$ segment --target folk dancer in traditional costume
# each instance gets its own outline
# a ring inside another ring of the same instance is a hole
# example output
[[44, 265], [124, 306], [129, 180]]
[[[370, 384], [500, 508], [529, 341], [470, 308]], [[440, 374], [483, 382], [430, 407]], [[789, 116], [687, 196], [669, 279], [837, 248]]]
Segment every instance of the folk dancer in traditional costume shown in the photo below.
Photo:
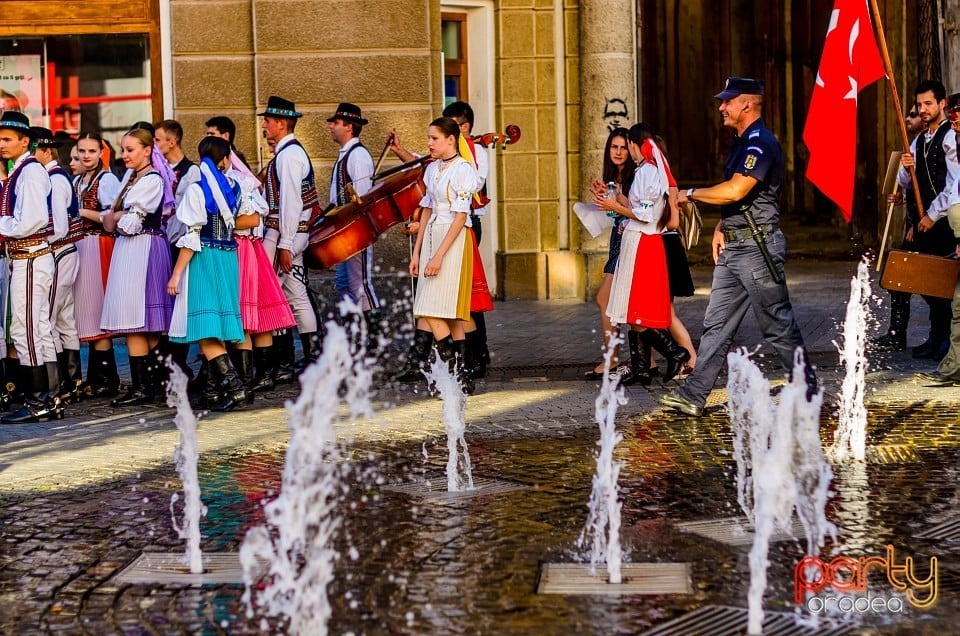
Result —
[[28, 151], [31, 139], [29, 121], [21, 112], [5, 112], [0, 119], [0, 160], [13, 160], [13, 167], [0, 192], [0, 234], [5, 240], [6, 253], [13, 263], [9, 289], [11, 316], [9, 332], [20, 362], [21, 374], [17, 387], [22, 387], [24, 404], [21, 409], [0, 419], [0, 423], [12, 424], [63, 418], [63, 407], [55, 397], [59, 390], [60, 382], [50, 317], [50, 298], [55, 268], [52, 251], [47, 239], [54, 233], [50, 209], [51, 182], [46, 170]]
[[432, 121], [428, 129], [428, 145], [431, 156], [435, 159], [424, 171], [424, 180], [427, 192], [419, 204], [423, 209], [409, 270], [411, 275], [419, 278], [414, 304], [414, 316], [425, 318], [435, 339], [439, 357], [455, 368], [461, 388], [468, 394], [474, 391], [473, 382], [465, 366], [466, 346], [464, 338], [464, 323], [470, 320], [470, 306], [473, 276], [473, 246], [468, 237], [470, 202], [479, 185], [477, 173], [473, 166], [458, 153], [460, 127], [453, 119], [441, 117]]
[[85, 237], [76, 243], [78, 258], [78, 271], [75, 283], [75, 311], [79, 340], [89, 344], [87, 380], [84, 389], [86, 395], [96, 398], [111, 398], [118, 395], [120, 383], [111, 335], [102, 331], [100, 325], [105, 288], [116, 237], [114, 233], [103, 230], [101, 214], [112, 206], [120, 191], [120, 182], [104, 165], [102, 156], [103, 140], [99, 133], [85, 132], [80, 134], [76, 147], [83, 172], [73, 179], [73, 187], [79, 202], [80, 214], [84, 222]]
[[75, 313], [74, 288], [79, 266], [76, 244], [84, 235], [79, 214], [78, 200], [73, 190], [70, 175], [60, 166], [58, 149], [64, 144], [55, 139], [50, 129], [35, 126], [32, 130], [35, 147], [34, 156], [43, 164], [48, 173], [51, 183], [51, 211], [55, 230], [49, 240], [54, 253], [55, 269], [50, 307], [51, 311], [50, 320], [52, 326], [61, 382], [59, 393], [60, 400], [66, 404], [79, 401], [82, 381], [80, 346]]
[[234, 228], [247, 229], [259, 224], [260, 217], [257, 210], [251, 208], [239, 182], [225, 175], [230, 166], [230, 145], [224, 139], [206, 136], [199, 145], [201, 179], [189, 187], [177, 207], [176, 215], [187, 231], [178, 241], [179, 255], [166, 290], [176, 298], [169, 334], [171, 343], [182, 344], [197, 342], [208, 365], [207, 381], [203, 393], [206, 406], [216, 411], [228, 411], [244, 404], [253, 395], [248, 393], [227, 352], [226, 343], [242, 343], [245, 338], [241, 317], [239, 289], [239, 266]]
[[[351, 103], [341, 103], [334, 114], [327, 119], [331, 136], [340, 148], [332, 173], [329, 195], [330, 207], [338, 207], [349, 203], [352, 195], [350, 190], [361, 198], [371, 189], [374, 163], [370, 153], [359, 138], [363, 126], [369, 122], [363, 118], [359, 107]], [[373, 245], [335, 266], [335, 284], [340, 299], [350, 299], [363, 312], [369, 334], [377, 333], [379, 325], [380, 302], [373, 287], [372, 275], [373, 268]]]
[[[269, 208], [263, 245], [271, 261], [275, 263], [282, 288], [295, 318], [303, 349], [303, 362], [305, 366], [319, 357], [322, 344], [317, 308], [310, 294], [306, 269], [303, 263], [303, 253], [308, 244], [308, 226], [310, 219], [321, 214], [315, 183], [314, 173], [310, 159], [293, 133], [297, 122], [302, 115], [296, 111], [294, 103], [276, 96], [270, 96], [266, 110], [257, 115], [264, 118], [262, 125], [263, 134], [275, 154], [266, 169], [265, 195]], [[293, 378], [293, 359], [294, 355], [292, 333], [274, 335], [274, 346], [277, 359], [277, 382], [290, 382]]]
[[442, 116], [453, 118], [460, 125], [460, 154], [473, 164], [478, 174], [480, 187], [471, 201], [471, 232], [474, 243], [474, 278], [471, 305], [471, 320], [465, 327], [465, 339], [467, 343], [467, 364], [474, 379], [486, 376], [486, 370], [491, 361], [487, 340], [485, 313], [493, 309], [492, 299], [482, 263], [479, 248], [482, 237], [482, 220], [488, 210], [491, 203], [486, 186], [490, 163], [486, 148], [474, 143], [471, 136], [475, 118], [473, 108], [465, 101], [455, 101], [443, 109]]
[[629, 325], [631, 330], [640, 332], [640, 344], [631, 339], [631, 372], [623, 381], [650, 383], [650, 360], [645, 346], [652, 346], [668, 360], [668, 367], [664, 374], [664, 381], [672, 379], [690, 357], [689, 353], [678, 346], [666, 330], [671, 322], [670, 292], [666, 258], [661, 233], [664, 226], [676, 222], [676, 209], [668, 205], [667, 197], [670, 186], [665, 159], [652, 139], [652, 130], [640, 123], [630, 128], [628, 135], [628, 149], [637, 166], [629, 194], [625, 199], [622, 194], [610, 199], [595, 195], [594, 204], [628, 219], [623, 232], [619, 257], [606, 310], [612, 325]]
[[100, 329], [111, 333], [126, 334], [132, 380], [130, 390], [123, 396], [110, 402], [114, 406], [131, 406], [145, 404], [163, 396], [156, 394], [166, 376], [161, 369], [162, 361], [157, 348], [161, 334], [168, 332], [172, 311], [172, 300], [166, 290], [171, 273], [170, 252], [162, 226], [163, 210], [174, 203], [172, 182], [164, 178], [152, 165], [153, 137], [146, 129], [133, 129], [122, 138], [122, 158], [128, 170], [121, 185], [120, 195], [110, 210], [102, 214], [104, 230], [118, 232], [106, 286]]

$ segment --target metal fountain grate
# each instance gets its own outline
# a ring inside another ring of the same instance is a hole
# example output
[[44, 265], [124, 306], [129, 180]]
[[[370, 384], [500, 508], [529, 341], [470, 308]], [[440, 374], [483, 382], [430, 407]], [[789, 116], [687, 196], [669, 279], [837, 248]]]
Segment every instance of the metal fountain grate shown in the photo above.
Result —
[[474, 489], [452, 492], [447, 491], [448, 484], [446, 476], [439, 476], [420, 481], [384, 486], [383, 490], [400, 493], [437, 502], [449, 502], [481, 496], [502, 494], [527, 489], [529, 486], [507, 481], [474, 476]]
[[218, 584], [243, 583], [242, 567], [237, 553], [228, 553], [206, 552], [202, 554], [203, 573], [193, 575], [185, 561], [185, 552], [177, 553], [143, 553], [113, 579], [114, 583], [141, 584], [179, 584], [196, 586], [208, 584]]
[[[746, 517], [731, 517], [716, 519], [678, 523], [674, 525], [682, 532], [696, 534], [730, 546], [747, 546], [752, 544], [754, 539], [753, 527]], [[776, 527], [770, 538], [771, 543], [780, 541], [791, 540], [804, 536], [804, 531], [801, 523], [794, 517], [788, 532]]]
[[886, 444], [868, 447], [866, 459], [868, 463], [875, 464], [890, 464], [911, 463], [920, 462], [920, 457], [916, 448], [911, 444]]
[[914, 535], [917, 538], [936, 539], [940, 540], [951, 539], [960, 539], [960, 517], [955, 517]]
[[688, 563], [625, 563], [621, 565], [622, 582], [618, 584], [608, 583], [608, 574], [605, 565], [600, 565], [591, 573], [589, 564], [565, 563], [542, 563], [540, 569], [537, 586], [537, 594], [592, 595], [644, 595], [693, 594]]
[[[708, 605], [644, 632], [641, 636], [740, 636], [746, 633], [748, 618], [748, 609], [725, 606]], [[780, 636], [841, 636], [853, 633], [853, 626], [835, 626], [823, 624], [817, 628], [797, 625], [794, 613], [765, 611], [762, 626], [762, 633]]]

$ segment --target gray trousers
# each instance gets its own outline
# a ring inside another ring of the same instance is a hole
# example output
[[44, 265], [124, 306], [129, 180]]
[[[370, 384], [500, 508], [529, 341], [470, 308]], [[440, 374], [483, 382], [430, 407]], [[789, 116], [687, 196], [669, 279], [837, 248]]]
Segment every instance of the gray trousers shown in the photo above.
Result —
[[960, 279], [958, 279], [952, 302], [952, 316], [950, 326], [950, 346], [946, 355], [940, 363], [937, 370], [941, 374], [952, 377], [956, 379], [960, 379]]
[[[748, 309], [752, 307], [764, 337], [775, 349], [786, 369], [792, 368], [795, 348], [805, 346], [792, 307], [785, 282], [780, 284], [775, 283], [758, 247], [752, 238], [741, 241], [728, 242], [721, 253], [714, 271], [710, 297], [704, 320], [704, 330], [698, 349], [695, 369], [678, 391], [686, 399], [701, 407], [705, 406], [706, 400], [726, 362], [726, 355]], [[772, 259], [783, 280], [783, 268], [786, 252], [785, 236], [779, 230], [766, 237], [766, 243]]]

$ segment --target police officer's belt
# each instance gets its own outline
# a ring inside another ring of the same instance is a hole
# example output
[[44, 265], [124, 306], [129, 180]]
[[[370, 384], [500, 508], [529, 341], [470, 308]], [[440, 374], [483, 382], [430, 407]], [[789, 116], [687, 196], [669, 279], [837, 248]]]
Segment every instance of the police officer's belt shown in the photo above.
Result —
[[[265, 220], [265, 224], [266, 228], [273, 229], [279, 231], [279, 217], [273, 216], [268, 216]], [[307, 233], [309, 230], [308, 222], [304, 221], [300, 221], [297, 230], [298, 233]]]
[[[723, 233], [726, 241], [732, 242], [737, 241], [744, 241], [752, 238], [752, 231], [748, 228], [738, 228], [734, 229], [724, 229]], [[762, 237], [772, 234], [778, 230], [778, 224], [766, 224], [758, 226]]]

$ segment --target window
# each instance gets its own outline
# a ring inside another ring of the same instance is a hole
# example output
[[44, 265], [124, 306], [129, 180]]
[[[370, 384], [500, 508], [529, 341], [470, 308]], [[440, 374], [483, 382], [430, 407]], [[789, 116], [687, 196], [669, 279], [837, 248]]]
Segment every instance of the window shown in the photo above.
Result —
[[151, 68], [147, 34], [110, 34], [94, 35], [0, 38], [0, 110], [15, 107], [26, 113], [34, 125], [43, 125], [55, 131], [63, 130], [72, 134], [85, 130], [101, 131], [105, 138], [116, 145], [121, 135], [137, 120], [153, 120], [153, 106], [151, 92]]
[[444, 71], [444, 107], [457, 100], [468, 101], [467, 70], [466, 14], [443, 12], [441, 16], [441, 30]]

